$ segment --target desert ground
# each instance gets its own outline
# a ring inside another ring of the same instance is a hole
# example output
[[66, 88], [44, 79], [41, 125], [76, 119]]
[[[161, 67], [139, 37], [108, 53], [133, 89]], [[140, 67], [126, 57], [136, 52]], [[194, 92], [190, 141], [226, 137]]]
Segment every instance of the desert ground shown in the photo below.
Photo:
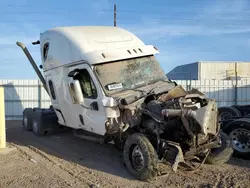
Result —
[[6, 129], [7, 135], [7, 144], [8, 148], [14, 148], [8, 153], [0, 153], [0, 187], [26, 187], [24, 188], [33, 187], [39, 188], [52, 187], [114, 187], [131, 188], [138, 187], [143, 188], [150, 187], [197, 187], [201, 188], [210, 187], [230, 187], [234, 188], [239, 187], [250, 188], [250, 161], [233, 158], [226, 164], [219, 166], [215, 166], [204, 164], [201, 168], [194, 172], [178, 171], [175, 173], [170, 170], [168, 166], [164, 167], [165, 174], [150, 182], [144, 182], [134, 179], [125, 169], [121, 155], [112, 145], [102, 145], [74, 137], [70, 131], [60, 133], [53, 135], [42, 137], [35, 136], [32, 132], [28, 132], [22, 129], [21, 121], [7, 121]]

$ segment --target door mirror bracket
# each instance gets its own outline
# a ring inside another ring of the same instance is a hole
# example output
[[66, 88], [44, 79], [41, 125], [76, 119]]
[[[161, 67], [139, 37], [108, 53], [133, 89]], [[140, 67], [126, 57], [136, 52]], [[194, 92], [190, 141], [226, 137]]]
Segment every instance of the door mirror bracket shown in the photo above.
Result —
[[95, 102], [92, 102], [90, 105], [91, 110], [98, 111], [99, 109], [98, 104], [95, 100]]

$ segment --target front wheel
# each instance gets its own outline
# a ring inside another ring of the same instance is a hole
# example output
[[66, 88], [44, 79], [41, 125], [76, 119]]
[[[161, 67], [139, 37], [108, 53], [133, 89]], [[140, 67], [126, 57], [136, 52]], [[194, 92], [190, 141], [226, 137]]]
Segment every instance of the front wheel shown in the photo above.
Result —
[[142, 134], [134, 133], [128, 137], [125, 143], [123, 151], [124, 162], [129, 173], [139, 180], [150, 180], [157, 176], [157, 169], [158, 157], [156, 153], [154, 148], [150, 142], [147, 137], [146, 137]]
[[231, 157], [233, 153], [233, 150], [231, 141], [228, 135], [222, 132], [220, 133], [221, 139], [221, 147], [213, 149], [212, 149], [210, 154], [207, 158], [207, 163], [214, 165], [218, 165], [226, 163]]

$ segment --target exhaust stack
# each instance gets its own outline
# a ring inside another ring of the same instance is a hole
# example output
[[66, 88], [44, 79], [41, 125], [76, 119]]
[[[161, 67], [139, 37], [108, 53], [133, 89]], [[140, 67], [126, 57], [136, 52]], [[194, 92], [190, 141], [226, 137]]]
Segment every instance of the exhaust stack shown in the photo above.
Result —
[[47, 87], [46, 82], [43, 76], [37, 66], [34, 60], [28, 50], [26, 46], [21, 42], [16, 42], [16, 44], [20, 47], [21, 47], [29, 61], [30, 61], [30, 63], [37, 74], [42, 83], [44, 88], [49, 95], [49, 93]]

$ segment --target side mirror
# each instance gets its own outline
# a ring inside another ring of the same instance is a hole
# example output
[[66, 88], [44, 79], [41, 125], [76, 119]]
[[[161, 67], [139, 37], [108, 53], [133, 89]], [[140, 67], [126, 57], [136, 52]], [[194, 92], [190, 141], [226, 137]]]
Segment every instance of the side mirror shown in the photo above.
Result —
[[77, 80], [75, 80], [69, 83], [69, 88], [71, 97], [74, 104], [82, 104], [84, 101], [83, 94], [81, 89], [80, 82]]

